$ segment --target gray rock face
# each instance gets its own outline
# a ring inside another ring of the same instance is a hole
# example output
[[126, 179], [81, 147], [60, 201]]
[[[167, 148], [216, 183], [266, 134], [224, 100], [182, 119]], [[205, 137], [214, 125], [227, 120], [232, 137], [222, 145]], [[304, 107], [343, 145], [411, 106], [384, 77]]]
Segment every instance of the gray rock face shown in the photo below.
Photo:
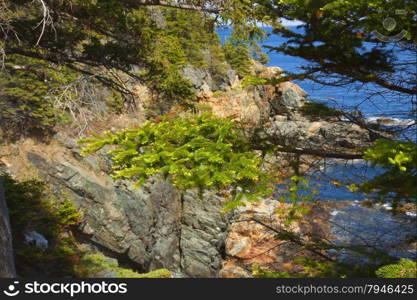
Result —
[[184, 68], [183, 72], [184, 78], [190, 80], [193, 87], [200, 90], [205, 83], [210, 86], [212, 84], [212, 80], [210, 74], [205, 70], [198, 69], [191, 66], [188, 66]]
[[[236, 79], [236, 72], [230, 68], [224, 71], [221, 77], [219, 74], [212, 74], [206, 69], [202, 69], [191, 66], [186, 66], [182, 72], [184, 78], [190, 80], [193, 87], [197, 90], [204, 92], [212, 92], [220, 90], [225, 90], [229, 89], [234, 83]], [[210, 56], [210, 53], [202, 53], [205, 55]]]
[[194, 192], [188, 192], [183, 195], [166, 182], [161, 180], [153, 179], [148, 182], [140, 189], [133, 189], [130, 181], [119, 181], [115, 183], [106, 175], [89, 170], [86, 165], [76, 166], [68, 162], [61, 163], [51, 162], [38, 154], [28, 152], [28, 159], [54, 188], [57, 194], [67, 195], [74, 199], [75, 203], [83, 212], [84, 220], [81, 226], [81, 230], [90, 237], [91, 241], [100, 245], [118, 254], [126, 254], [130, 260], [138, 265], [138, 269], [142, 271], [149, 271], [160, 268], [166, 268], [174, 272], [177, 276], [198, 277], [216, 277], [220, 268], [227, 226], [227, 217], [221, 214], [221, 199], [208, 194], [200, 201]]
[[303, 102], [304, 98], [292, 88], [288, 88], [282, 95], [282, 104], [287, 107], [294, 109], [296, 109], [300, 108], [303, 104]]
[[299, 117], [292, 120], [281, 120], [277, 118], [266, 131], [269, 135], [273, 135], [276, 140], [285, 145], [290, 145], [293, 147], [297, 147], [315, 149], [320, 149], [321, 146], [326, 145], [326, 147], [333, 148], [353, 149], [361, 146], [368, 145], [371, 141], [370, 135], [366, 130], [362, 129], [355, 125], [341, 124], [326, 121], [312, 122], [307, 121], [301, 117]]
[[184, 78], [190, 80], [191, 83], [195, 89], [200, 90], [208, 89], [211, 90], [213, 89], [213, 81], [210, 74], [207, 70], [202, 69], [198, 69], [194, 67], [190, 66], [188, 66], [184, 68], [183, 73]]
[[202, 277], [215, 277], [221, 268], [222, 257], [230, 216], [219, 213], [222, 207], [222, 199], [207, 193], [200, 200], [195, 192], [188, 192], [183, 195], [183, 202], [180, 245], [181, 253], [181, 268], [186, 275], [193, 276], [193, 274], [201, 274]]
[[12, 243], [12, 239], [8, 211], [5, 199], [2, 180], [0, 178], [0, 278], [11, 278], [16, 277], [16, 273], [15, 268], [13, 250]]

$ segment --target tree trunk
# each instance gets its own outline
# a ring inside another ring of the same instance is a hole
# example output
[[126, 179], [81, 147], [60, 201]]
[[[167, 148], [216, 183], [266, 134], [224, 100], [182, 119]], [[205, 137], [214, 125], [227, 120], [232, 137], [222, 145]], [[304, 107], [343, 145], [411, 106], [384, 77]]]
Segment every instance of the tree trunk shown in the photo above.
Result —
[[0, 278], [7, 278], [16, 277], [16, 275], [14, 259], [12, 243], [12, 238], [10, 224], [9, 216], [4, 193], [3, 185], [3, 181], [4, 180], [0, 179]]

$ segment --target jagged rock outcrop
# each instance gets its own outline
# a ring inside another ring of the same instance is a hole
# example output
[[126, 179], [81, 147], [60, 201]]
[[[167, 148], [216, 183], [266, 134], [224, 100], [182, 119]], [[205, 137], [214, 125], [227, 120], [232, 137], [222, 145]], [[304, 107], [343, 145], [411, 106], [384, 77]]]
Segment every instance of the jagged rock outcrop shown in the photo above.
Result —
[[[87, 242], [130, 260], [140, 273], [164, 267], [173, 271], [176, 277], [218, 277], [220, 270], [223, 277], [250, 276], [247, 269], [253, 255], [268, 256], [266, 260], [259, 261], [286, 263], [286, 253], [291, 254], [294, 248], [285, 249], [284, 245], [271, 253], [261, 255], [263, 251], [279, 242], [271, 235], [255, 224], [243, 222], [238, 215], [238, 221], [232, 222], [232, 216], [220, 213], [223, 199], [207, 192], [201, 200], [195, 192], [180, 193], [167, 182], [155, 178], [148, 181], [139, 189], [134, 189], [130, 181], [123, 180], [113, 181], [110, 177], [111, 163], [104, 151], [97, 155], [82, 158], [76, 140], [63, 130], [55, 135], [48, 145], [27, 139], [10, 146], [3, 154], [0, 148], [0, 159], [6, 162], [14, 175], [21, 177], [29, 173], [46, 179], [55, 195], [72, 198], [84, 215], [80, 231], [88, 238]], [[231, 69], [223, 81], [214, 80], [208, 72], [189, 67], [184, 70], [184, 74], [199, 91], [200, 103], [210, 106], [214, 114], [223, 117], [231, 117], [244, 121], [250, 128], [263, 127], [267, 133], [279, 138], [287, 138], [295, 145], [330, 143], [342, 147], [352, 147], [367, 140], [366, 133], [358, 128], [323, 121], [311, 122], [296, 112], [306, 101], [306, 93], [294, 83], [282, 83], [275, 86], [249, 86], [242, 89], [240, 80]], [[247, 217], [251, 209], [265, 217], [275, 204], [264, 202], [260, 206], [241, 211], [241, 216]], [[260, 76], [273, 77], [283, 71], [277, 67], [266, 68], [258, 66], [255, 73]], [[100, 132], [117, 124], [116, 129], [129, 126], [131, 120], [116, 119], [100, 127]], [[134, 91], [142, 99], [152, 100], [146, 88], [138, 86]], [[146, 106], [145, 100], [141, 105]]]
[[[238, 78], [235, 71], [229, 67], [228, 69], [224, 71], [224, 76], [213, 76], [217, 74], [210, 73], [208, 69], [202, 68], [198, 68], [191, 66], [186, 66], [182, 71], [184, 78], [189, 80], [194, 88], [198, 91], [203, 92], [209, 92], [214, 91], [221, 90], [225, 91], [230, 89], [234, 84]], [[204, 53], [204, 55], [211, 55], [208, 53]]]
[[304, 117], [299, 116], [291, 121], [285, 118], [276, 118], [266, 129], [265, 133], [281, 145], [287, 145], [293, 148], [313, 149], [318, 150], [318, 149], [327, 150], [335, 152], [339, 149], [342, 153], [352, 149], [363, 146], [370, 145], [371, 141], [370, 133], [356, 125], [343, 123], [323, 121], [309, 122]]
[[[16, 275], [14, 259], [12, 243], [12, 238], [10, 224], [9, 216], [4, 193], [2, 180], [0, 178], [0, 278], [9, 278], [16, 277]], [[0, 176], [2, 172], [0, 169]]]
[[311, 256], [313, 254], [298, 244], [287, 240], [283, 240], [277, 237], [279, 233], [285, 232], [283, 229], [299, 235], [306, 244], [314, 237], [319, 238], [329, 237], [330, 225], [326, 221], [330, 215], [326, 209], [318, 206], [313, 206], [311, 214], [305, 216], [302, 222], [296, 222], [289, 225], [285, 225], [285, 219], [282, 214], [277, 214], [276, 211], [286, 206], [278, 201], [264, 199], [257, 203], [251, 203], [244, 207], [239, 208], [236, 219], [231, 223], [225, 245], [225, 249], [226, 259], [224, 260], [222, 269], [219, 274], [220, 277], [231, 278], [245, 278], [252, 277], [253, 264], [257, 264], [261, 269], [281, 272], [286, 271], [297, 272], [300, 267], [294, 264], [294, 259], [301, 256]]
[[[353, 155], [356, 148], [370, 146], [373, 134], [357, 125], [341, 121], [334, 118], [312, 119], [302, 114], [299, 110], [308, 102], [306, 92], [299, 86], [291, 82], [285, 82], [272, 85], [249, 86], [242, 88], [242, 82], [237, 78], [232, 84], [233, 88], [220, 93], [203, 90], [200, 94], [200, 103], [209, 106], [211, 111], [216, 115], [223, 118], [228, 117], [241, 121], [250, 129], [257, 128], [258, 138], [269, 143], [290, 149], [302, 149], [311, 154], [324, 152], [333, 153], [339, 152], [349, 155]], [[255, 75], [264, 78], [276, 78], [282, 74], [283, 70], [277, 67], [268, 67], [258, 66], [255, 71]]]
[[116, 253], [125, 255], [136, 264], [139, 270], [146, 271], [162, 268], [166, 268], [174, 272], [179, 276], [202, 277], [216, 277], [221, 267], [222, 255], [228, 222], [226, 216], [220, 213], [222, 199], [210, 194], [206, 194], [203, 199], [199, 199], [195, 193], [189, 192], [182, 194], [165, 181], [153, 179], [148, 182], [140, 189], [133, 189], [130, 181], [113, 182], [109, 176], [88, 168], [88, 163], [82, 161], [77, 165], [68, 161], [60, 162], [49, 160], [38, 153], [30, 152], [26, 154], [30, 163], [36, 168], [59, 195], [71, 197], [84, 214], [81, 231], [88, 236], [92, 242]]
[[[206, 91], [203, 90], [200, 94], [200, 103], [204, 104], [209, 106], [214, 114], [220, 117], [230, 117], [244, 122], [253, 127], [261, 126], [273, 116], [294, 111], [301, 107], [305, 102], [306, 93], [300, 87], [293, 83], [288, 82], [275, 85], [271, 85], [249, 86], [242, 88], [242, 83], [237, 77], [230, 81], [230, 88], [222, 92], [213, 93], [212, 90]], [[258, 66], [254, 75], [264, 78], [272, 78], [281, 74], [282, 70], [277, 67], [264, 67]]]

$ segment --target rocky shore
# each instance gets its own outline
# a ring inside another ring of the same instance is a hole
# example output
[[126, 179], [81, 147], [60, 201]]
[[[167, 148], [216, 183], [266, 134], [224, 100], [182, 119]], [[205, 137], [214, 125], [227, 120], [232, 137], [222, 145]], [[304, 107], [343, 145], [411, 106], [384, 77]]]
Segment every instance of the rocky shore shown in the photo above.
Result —
[[[156, 178], [147, 182], [141, 189], [133, 189], [130, 181], [114, 181], [110, 178], [111, 162], [103, 150], [99, 155], [81, 158], [76, 136], [62, 128], [48, 143], [29, 138], [0, 146], [0, 163], [17, 179], [40, 177], [48, 183], [55, 195], [70, 197], [83, 212], [83, 220], [79, 230], [86, 238], [84, 242], [92, 252], [102, 251], [127, 260], [139, 271], [145, 272], [161, 268], [169, 269], [178, 277], [250, 277], [249, 266], [254, 263], [277, 270], [292, 269], [291, 260], [305, 250], [275, 239], [275, 233], [251, 219], [255, 218], [272, 226], [279, 226], [283, 222], [273, 213], [279, 202], [268, 200], [241, 209], [228, 215], [220, 213], [224, 199], [213, 194], [206, 193], [203, 200], [199, 200], [195, 192], [179, 193], [168, 183]], [[318, 145], [328, 144], [329, 151], [352, 151], [358, 146], [368, 145], [371, 140], [368, 132], [355, 125], [320, 120], [312, 121], [298, 111], [307, 101], [305, 92], [298, 86], [292, 83], [284, 83], [274, 86], [242, 87], [240, 79], [231, 71], [223, 84], [214, 91], [211, 77], [201, 70], [189, 69], [184, 72], [199, 90], [199, 103], [210, 107], [213, 113], [221, 117], [232, 117], [243, 122], [250, 128], [261, 127], [268, 134], [279, 140], [286, 140], [294, 146], [315, 150]], [[7, 223], [7, 213], [1, 201], [0, 232], [0, 259], [2, 268], [0, 276], [12, 276], [13, 271]], [[300, 233], [308, 232], [321, 235], [329, 233], [328, 224], [321, 221], [327, 219], [330, 213], [317, 207], [312, 217], [308, 218], [294, 230]], [[128, 115], [102, 121], [96, 128], [100, 130], [127, 127], [139, 119], [144, 119], [143, 115]], [[278, 68], [257, 66], [254, 72], [258, 75], [271, 77], [282, 70]], [[142, 95], [146, 94], [146, 88], [138, 86], [136, 90]], [[144, 110], [148, 102], [144, 97], [141, 105]]]

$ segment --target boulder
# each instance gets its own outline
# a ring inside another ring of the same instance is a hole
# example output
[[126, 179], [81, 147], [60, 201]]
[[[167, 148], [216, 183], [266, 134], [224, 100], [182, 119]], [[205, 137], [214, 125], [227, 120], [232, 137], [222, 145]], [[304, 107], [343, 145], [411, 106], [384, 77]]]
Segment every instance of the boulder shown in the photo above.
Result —
[[224, 253], [224, 247], [230, 216], [220, 213], [223, 199], [210, 193], [205, 193], [202, 199], [199, 198], [196, 192], [190, 191], [183, 194], [183, 202], [180, 245], [181, 253], [181, 268], [184, 274], [193, 277], [198, 273], [202, 277], [217, 277], [219, 270], [221, 269], [222, 257]]
[[287, 145], [293, 148], [298, 148], [314, 150], [325, 149], [334, 151], [339, 150], [346, 153], [358, 147], [370, 146], [372, 140], [369, 132], [356, 125], [344, 123], [322, 121], [312, 122], [300, 116], [295, 117], [291, 120], [287, 120], [276, 116], [272, 122], [265, 129], [266, 133], [271, 136], [282, 145]]
[[43, 251], [46, 251], [48, 247], [49, 242], [48, 241], [44, 236], [39, 233], [35, 231], [31, 231], [24, 234], [24, 243], [28, 245], [34, 245], [38, 247]]
[[[254, 127], [261, 126], [271, 118], [279, 114], [291, 114], [302, 106], [303, 106], [307, 95], [303, 89], [294, 83], [288, 82], [280, 83], [276, 85], [269, 85], [251, 86], [243, 87], [238, 79], [233, 79], [232, 72], [229, 77], [228, 88], [217, 94], [209, 93], [203, 91], [200, 98], [200, 103], [210, 106], [215, 115], [223, 118], [228, 117], [244, 122], [250, 127]], [[255, 72], [259, 77], [266, 78], [273, 78], [281, 76], [283, 70], [277, 67], [271, 67], [257, 66]], [[203, 85], [202, 75], [194, 74], [191, 79], [196, 80], [196, 78], [200, 78], [194, 86], [200, 86], [200, 90]], [[187, 72], [191, 75], [193, 72]]]
[[287, 108], [292, 109], [298, 109], [302, 107], [305, 101], [304, 101], [306, 96], [307, 96], [306, 92], [300, 87], [297, 85], [291, 82], [285, 82], [280, 84], [279, 85], [279, 90], [281, 94], [281, 104]]
[[267, 101], [264, 102], [256, 88], [247, 88], [249, 89], [232, 91], [214, 96], [209, 96], [201, 100], [200, 103], [210, 106], [212, 112], [217, 116], [222, 118], [231, 117], [234, 119], [243, 121], [251, 127], [260, 125], [269, 114], [269, 105]]
[[183, 70], [183, 74], [184, 78], [189, 80], [194, 88], [198, 90], [203, 90], [210, 91], [214, 90], [214, 83], [210, 73], [206, 70], [205, 69], [201, 69], [191, 66], [186, 66]]
[[297, 244], [278, 238], [277, 233], [284, 229], [300, 235], [307, 243], [311, 236], [321, 237], [328, 236], [330, 231], [330, 226], [325, 221], [330, 215], [322, 208], [313, 206], [311, 215], [305, 217], [302, 222], [289, 225], [285, 225], [285, 219], [281, 215], [276, 213], [276, 210], [285, 208], [285, 205], [277, 201], [265, 199], [257, 203], [251, 203], [239, 209], [237, 216], [231, 224], [229, 228], [229, 232], [226, 240], [225, 249], [226, 258], [223, 262], [223, 267], [219, 274], [220, 277], [229, 278], [238, 278], [253, 277], [252, 272], [253, 265], [257, 264], [263, 269], [274, 271], [296, 271], [299, 267], [293, 264], [294, 259], [300, 256], [310, 256], [313, 254]]

